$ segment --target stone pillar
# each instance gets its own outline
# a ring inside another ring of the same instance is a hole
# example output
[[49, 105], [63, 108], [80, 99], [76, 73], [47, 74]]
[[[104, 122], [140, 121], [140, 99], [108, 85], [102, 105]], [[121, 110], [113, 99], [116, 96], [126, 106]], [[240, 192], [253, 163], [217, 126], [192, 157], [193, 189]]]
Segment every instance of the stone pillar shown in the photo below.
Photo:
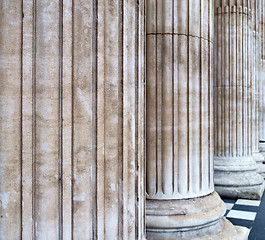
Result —
[[148, 239], [202, 239], [206, 236], [214, 236], [218, 239], [233, 239], [236, 234], [234, 227], [224, 218], [225, 208], [224, 204], [214, 189], [213, 182], [213, 122], [212, 115], [213, 111], [212, 104], [213, 31], [213, 1], [192, 1], [168, 0], [164, 1], [148, 0], [147, 5], [147, 114], [146, 118], [147, 126], [147, 158], [146, 162], [147, 168], [147, 203], [146, 212], [147, 234]]
[[12, 240], [17, 239], [91, 239], [106, 240], [120, 239], [129, 240], [136, 239], [141, 240], [145, 239], [145, 190], [144, 167], [144, 93], [145, 66], [144, 61], [144, 25], [144, 1], [124, 1], [66, 0], [62, 1], [48, 0], [33, 0], [15, 1], [3, 0], [0, 4], [0, 149], [1, 178], [0, 199], [0, 239]]
[[264, 160], [264, 156], [260, 152], [259, 148], [260, 134], [260, 129], [259, 125], [260, 123], [259, 118], [260, 118], [259, 114], [260, 102], [261, 102], [260, 97], [260, 89], [261, 85], [260, 72], [260, 55], [261, 57], [260, 50], [260, 29], [259, 25], [260, 15], [260, 1], [254, 1], [253, 4], [253, 45], [251, 49], [250, 48], [252, 58], [251, 59], [251, 71], [250, 75], [252, 80], [252, 107], [252, 142], [253, 156], [254, 160], [258, 163], [258, 173], [264, 177], [265, 177], [265, 165], [263, 164]]
[[260, 150], [264, 157], [265, 157], [265, 48], [264, 50], [265, 46], [264, 44], [265, 40], [265, 2], [264, 0], [260, 0], [260, 16], [259, 21], [261, 45], [260, 46], [260, 70], [259, 74], [260, 82], [260, 109], [259, 107], [260, 113], [260, 141]]
[[253, 76], [251, 65], [253, 43], [252, 28], [253, 18], [250, 3], [252, 1], [246, 1], [243, 6], [241, 1], [228, 1], [227, 4], [220, 0], [216, 0], [215, 29], [216, 42], [215, 83], [214, 85], [215, 93], [215, 190], [222, 196], [241, 198], [246, 198], [259, 199], [262, 195], [264, 189], [263, 178], [257, 172], [257, 165], [252, 156], [252, 100]]

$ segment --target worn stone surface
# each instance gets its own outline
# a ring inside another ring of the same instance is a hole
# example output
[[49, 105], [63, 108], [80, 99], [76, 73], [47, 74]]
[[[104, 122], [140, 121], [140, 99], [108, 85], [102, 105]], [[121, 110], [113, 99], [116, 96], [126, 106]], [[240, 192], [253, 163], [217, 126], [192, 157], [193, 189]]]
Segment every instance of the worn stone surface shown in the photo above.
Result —
[[[222, 1], [216, 1], [215, 26], [216, 35], [215, 76], [215, 83], [214, 85], [215, 93], [215, 183], [216, 191], [222, 195], [227, 197], [252, 198], [260, 198], [264, 189], [263, 184], [264, 180], [257, 172], [257, 165], [252, 156], [253, 149], [258, 152], [256, 127], [257, 121], [256, 116], [253, 120], [253, 114], [257, 116], [256, 101], [257, 99], [255, 78], [253, 78], [253, 67], [254, 63], [252, 55], [254, 45], [253, 26], [253, 11], [251, 1], [246, 1], [244, 5], [239, 1], [234, 1], [226, 3]], [[255, 146], [252, 145], [254, 140]], [[255, 131], [253, 135], [253, 127]]]
[[147, 111], [146, 165], [147, 193], [146, 218], [147, 239], [208, 239], [213, 236], [217, 239], [235, 239], [236, 232], [232, 224], [228, 223], [223, 219], [225, 207], [222, 201], [213, 189], [213, 110], [212, 106], [213, 62], [213, 1], [193, 1], [191, 5], [188, 1], [159, 1], [149, 0], [147, 4]]
[[[265, 2], [264, 0], [260, 0], [259, 22], [260, 40], [261, 40], [260, 45], [260, 69], [259, 73], [260, 85], [260, 94], [259, 101], [260, 99], [259, 108], [259, 112], [260, 120], [259, 118], [260, 128], [260, 138], [262, 141], [260, 144], [260, 151], [263, 155], [265, 158], [265, 50], [264, 46], [265, 40]], [[261, 168], [265, 169], [265, 165]], [[264, 172], [262, 171], [264, 176], [265, 176]]]
[[24, 0], [23, 4], [19, 1], [1, 1], [0, 6], [0, 130], [0, 145], [1, 179], [0, 199], [1, 203], [0, 239], [125, 239], [145, 239], [145, 224], [144, 133], [144, 1], [137, 3], [130, 1], [105, 1], [97, 3], [91, 0], [70, 1]]
[[[246, 229], [236, 229], [224, 218], [225, 206], [214, 189], [213, 178], [213, 77], [214, 19], [213, 12], [214, 1], [149, 0], [145, 1], [45, 0], [33, 0], [13, 1], [1, 0], [0, 5], [0, 190], [0, 239], [103, 239], [145, 240], [145, 210], [147, 214], [148, 239], [245, 239], [247, 234]], [[257, 166], [251, 157], [251, 152], [259, 163], [259, 172], [263, 171], [262, 157], [257, 149], [257, 137], [265, 139], [264, 16], [264, 0], [260, 0], [259, 18], [254, 26], [250, 24], [249, 0], [241, 9], [238, 0], [232, 0], [230, 8], [223, 5], [221, 35], [216, 40], [228, 45], [228, 30], [233, 40], [238, 26], [239, 32], [237, 40], [231, 41], [230, 48], [217, 48], [223, 52], [218, 59], [223, 89], [217, 91], [222, 97], [217, 119], [218, 133], [216, 138], [218, 149], [233, 158], [224, 160], [216, 158], [217, 183], [226, 184], [219, 191], [230, 192], [229, 196], [257, 198], [263, 189], [263, 180], [256, 173]], [[249, 52], [257, 52], [260, 44], [260, 59], [250, 57]], [[229, 109], [230, 119], [222, 115], [224, 109]], [[265, 155], [265, 143], [260, 143], [260, 152]], [[227, 84], [227, 76], [232, 76], [232, 85]], [[145, 185], [148, 201], [145, 208]], [[231, 28], [227, 27], [228, 19], [230, 15]], [[146, 43], [147, 64], [145, 60], [145, 39]], [[147, 28], [145, 28], [145, 14], [147, 14]], [[147, 156], [145, 177], [145, 152]], [[235, 25], [235, 13], [239, 23]], [[257, 121], [261, 127], [258, 133]], [[145, 87], [147, 95], [145, 107]], [[231, 196], [231, 185], [234, 190]]]
[[259, 124], [260, 126], [260, 114], [259, 109], [262, 101], [260, 99], [260, 87], [262, 87], [261, 83], [262, 79], [260, 77], [261, 60], [260, 62], [261, 54], [261, 47], [260, 40], [261, 42], [260, 23], [260, 17], [261, 9], [259, 1], [254, 1], [253, 4], [253, 45], [250, 51], [252, 52], [251, 57], [251, 71], [250, 73], [252, 77], [252, 120], [252, 143], [253, 159], [257, 162], [258, 166], [257, 170], [260, 175], [265, 175], [265, 165], [263, 164], [264, 160], [264, 156], [260, 153], [259, 146], [260, 134], [261, 136]]
[[1, 180], [0, 185], [0, 238], [5, 239], [20, 239], [21, 233], [21, 176], [21, 113], [21, 62], [21, 29], [22, 25], [21, 20], [22, 16], [21, 6], [18, 1], [11, 1], [5, 0], [0, 2], [0, 90], [0, 165], [0, 176]]

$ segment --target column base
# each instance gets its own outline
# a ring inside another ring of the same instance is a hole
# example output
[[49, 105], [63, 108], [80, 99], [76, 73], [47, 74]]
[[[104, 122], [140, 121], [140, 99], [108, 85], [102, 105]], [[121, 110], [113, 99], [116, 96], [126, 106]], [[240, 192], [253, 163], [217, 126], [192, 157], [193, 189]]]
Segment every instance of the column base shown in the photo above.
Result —
[[224, 187], [226, 186], [216, 186], [215, 189], [219, 194], [219, 195], [223, 197], [234, 198], [248, 199], [255, 200], [260, 200], [263, 194], [265, 186], [264, 182], [262, 185], [248, 187], [232, 186]]
[[236, 235], [237, 233], [233, 225], [223, 217], [225, 213], [226, 209], [225, 205], [216, 192], [204, 197], [179, 200], [147, 200], [146, 211], [147, 240], [174, 240], [178, 239], [183, 240], [188, 239], [199, 240], [214, 239], [219, 240], [223, 239], [232, 240], [236, 239]]
[[257, 170], [260, 175], [265, 179], [265, 164], [258, 164], [258, 170]]
[[254, 152], [253, 155], [253, 159], [258, 163], [263, 163], [264, 159], [265, 159], [262, 153], [260, 152]]
[[265, 142], [260, 142], [259, 144], [259, 148], [261, 155], [262, 153], [265, 158]]
[[257, 199], [261, 198], [264, 191], [265, 186], [263, 177], [257, 173], [257, 168], [258, 166], [252, 157], [244, 158], [222, 158], [218, 157], [220, 158], [215, 158], [215, 167], [214, 165], [215, 173], [215, 179], [214, 181], [215, 185], [215, 189], [220, 195], [220, 196], [232, 198]]
[[262, 153], [260, 152], [255, 152], [257, 153], [253, 153], [253, 159], [257, 162], [258, 166], [256, 167], [258, 167], [257, 171], [264, 179], [265, 177], [265, 165], [264, 163], [265, 159]]

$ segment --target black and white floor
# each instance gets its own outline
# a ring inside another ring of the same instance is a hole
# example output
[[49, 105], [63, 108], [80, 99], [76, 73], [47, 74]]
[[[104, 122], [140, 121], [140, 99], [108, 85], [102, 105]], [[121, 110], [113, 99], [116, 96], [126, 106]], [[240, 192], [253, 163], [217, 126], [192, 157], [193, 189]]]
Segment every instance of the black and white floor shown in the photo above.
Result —
[[247, 227], [250, 231], [249, 238], [247, 239], [252, 240], [265, 240], [265, 196], [261, 201], [255, 200], [233, 199], [223, 199], [227, 207], [227, 210], [225, 215], [228, 220], [234, 225]]

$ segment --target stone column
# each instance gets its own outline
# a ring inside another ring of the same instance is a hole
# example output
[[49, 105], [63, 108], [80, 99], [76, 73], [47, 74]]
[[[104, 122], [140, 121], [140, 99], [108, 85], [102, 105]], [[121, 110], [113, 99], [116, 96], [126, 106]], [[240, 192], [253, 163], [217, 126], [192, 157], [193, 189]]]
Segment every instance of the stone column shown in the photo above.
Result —
[[10, 240], [17, 239], [66, 239], [92, 239], [105, 240], [122, 239], [127, 240], [145, 240], [145, 201], [144, 154], [145, 68], [144, 51], [145, 47], [144, 2], [121, 0], [117, 1], [71, 0], [30, 0], [16, 1], [3, 0], [0, 4], [0, 160], [1, 167], [0, 210], [0, 239]]
[[251, 50], [250, 48], [252, 58], [251, 59], [251, 71], [250, 75], [252, 80], [252, 99], [253, 97], [252, 104], [252, 142], [253, 156], [254, 160], [258, 163], [258, 173], [265, 177], [265, 165], [263, 164], [264, 160], [264, 156], [260, 152], [259, 148], [260, 134], [260, 126], [259, 128], [260, 123], [259, 118], [260, 118], [259, 114], [260, 102], [262, 102], [260, 99], [260, 89], [261, 85], [260, 72], [260, 55], [261, 57], [260, 50], [260, 29], [259, 25], [260, 15], [260, 1], [254, 1], [253, 4], [253, 44]]
[[265, 2], [264, 0], [260, 0], [260, 16], [259, 20], [260, 34], [260, 41], [261, 39], [260, 46], [260, 70], [259, 74], [260, 82], [260, 109], [259, 107], [260, 113], [260, 141], [260, 150], [264, 157], [265, 155], [265, 48], [264, 50], [265, 46], [264, 44], [265, 40]]
[[202, 239], [206, 236], [214, 236], [218, 239], [233, 239], [236, 234], [234, 227], [224, 218], [225, 208], [224, 204], [214, 189], [213, 182], [213, 121], [212, 116], [213, 110], [212, 105], [213, 29], [213, 1], [192, 1], [168, 0], [164, 1], [148, 0], [147, 5], [147, 114], [146, 118], [147, 126], [147, 163], [147, 203], [146, 212], [147, 234], [148, 239]]
[[216, 0], [215, 28], [216, 43], [215, 82], [214, 86], [215, 92], [215, 188], [220, 195], [230, 197], [259, 199], [262, 195], [264, 189], [263, 178], [257, 172], [257, 165], [252, 156], [252, 103], [253, 75], [251, 66], [253, 42], [252, 29], [253, 18], [250, 3], [252, 1], [246, 1], [243, 6], [241, 1], [229, 1], [227, 4], [220, 0]]

